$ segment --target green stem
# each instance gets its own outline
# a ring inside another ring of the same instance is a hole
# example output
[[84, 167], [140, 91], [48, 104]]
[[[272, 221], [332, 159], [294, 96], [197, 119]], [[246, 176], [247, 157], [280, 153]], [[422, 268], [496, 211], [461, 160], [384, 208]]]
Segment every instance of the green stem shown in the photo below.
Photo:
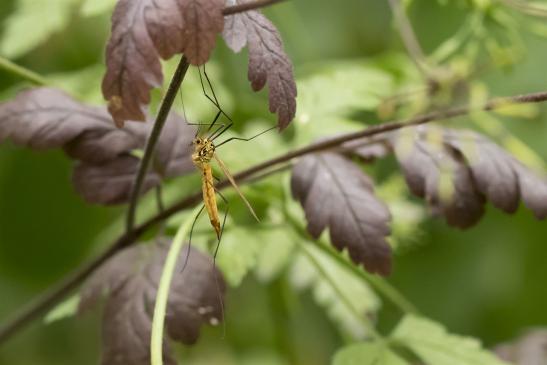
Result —
[[169, 291], [179, 255], [182, 248], [184, 239], [189, 233], [192, 224], [196, 215], [201, 207], [199, 206], [192, 210], [192, 212], [188, 217], [181, 225], [174, 238], [166, 258], [159, 284], [154, 310], [153, 317], [151, 337], [151, 365], [163, 365], [163, 347], [164, 327]]
[[[396, 306], [405, 314], [418, 314], [419, 312], [415, 306], [401, 293], [387, 281], [385, 279], [371, 275], [347, 260], [337, 251], [328, 244], [321, 242], [317, 242], [316, 247], [322, 250], [344, 267], [366, 282], [385, 298], [392, 302]], [[309, 241], [310, 237], [307, 232], [294, 218], [289, 212], [285, 213], [286, 218], [296, 232], [303, 238]]]
[[11, 61], [1, 56], [0, 57], [0, 67], [9, 73], [10, 73], [35, 84], [41, 86], [47, 85], [49, 82], [45, 78], [38, 74], [30, 70], [18, 65]]

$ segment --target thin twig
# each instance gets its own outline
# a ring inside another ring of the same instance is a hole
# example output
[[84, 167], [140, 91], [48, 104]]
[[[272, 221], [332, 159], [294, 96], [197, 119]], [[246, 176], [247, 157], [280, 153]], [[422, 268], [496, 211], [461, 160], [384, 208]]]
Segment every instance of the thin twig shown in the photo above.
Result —
[[146, 144], [143, 157], [140, 161], [139, 167], [132, 187], [127, 215], [126, 228], [126, 232], [130, 232], [134, 226], [135, 219], [138, 202], [142, 189], [142, 185], [148, 172], [149, 167], [154, 155], [156, 146], [170, 111], [175, 98], [184, 78], [189, 66], [189, 63], [184, 55], [180, 61], [170, 83], [167, 91], [163, 99], [151, 132]]
[[42, 76], [11, 61], [1, 56], [0, 57], [0, 67], [10, 73], [28, 81], [36, 85], [42, 86], [48, 84], [48, 81]]
[[[469, 114], [478, 111], [488, 111], [515, 104], [538, 103], [547, 101], [547, 91], [514, 96], [491, 99], [480, 107], [463, 106], [445, 110], [438, 111], [401, 121], [397, 121], [369, 127], [361, 131], [344, 134], [334, 138], [311, 144], [307, 146], [287, 153], [256, 165], [234, 175], [234, 179], [240, 184], [262, 172], [298, 157], [336, 147], [346, 142], [376, 135], [404, 128], [452, 118]], [[134, 243], [147, 230], [178, 212], [187, 208], [192, 207], [202, 200], [202, 193], [199, 191], [181, 200], [123, 235], [115, 241], [109, 249], [93, 261], [82, 268], [56, 288], [37, 301], [0, 328], [0, 344], [16, 332], [50, 309], [80, 284], [97, 268], [110, 257], [122, 249]], [[217, 189], [224, 189], [230, 184], [226, 179], [217, 184]]]
[[402, 8], [400, 0], [388, 0], [399, 29], [399, 33], [407, 51], [418, 69], [424, 77], [428, 78], [428, 73], [426, 68], [427, 62], [425, 55], [418, 41], [412, 26], [403, 8]]
[[230, 6], [223, 9], [223, 15], [230, 15], [260, 8], [265, 7], [281, 2], [286, 0], [260, 0], [251, 2]]

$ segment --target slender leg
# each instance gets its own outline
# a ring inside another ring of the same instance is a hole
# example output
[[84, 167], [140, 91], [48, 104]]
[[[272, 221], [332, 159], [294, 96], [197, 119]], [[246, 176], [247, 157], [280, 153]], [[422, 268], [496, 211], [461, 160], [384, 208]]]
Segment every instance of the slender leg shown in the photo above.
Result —
[[205, 75], [206, 80], [211, 91], [213, 95], [213, 98], [210, 97], [206, 91], [201, 72], [201, 70], [198, 66], [198, 70], [201, 86], [202, 86], [202, 90], [206, 98], [217, 107], [222, 114], [230, 121], [232, 121], [232, 120], [223, 110], [220, 106], [219, 102], [217, 98], [209, 78], [205, 70], [205, 65], [203, 71]]
[[249, 141], [278, 127], [273, 127], [259, 133], [256, 135], [249, 138], [233, 137], [229, 138], [226, 140], [220, 143], [215, 145], [216, 149], [217, 148], [228, 142], [233, 141], [231, 140]]
[[193, 234], [194, 227], [199, 217], [203, 211], [205, 207], [204, 203], [201, 208], [196, 215], [196, 216], [192, 224], [191, 229], [189, 235], [188, 248], [184, 263], [180, 271], [180, 273], [182, 273], [186, 267], [188, 263], [191, 247], [192, 234]]
[[[213, 269], [217, 268], [216, 267], [216, 259], [219, 251], [220, 245], [224, 230], [226, 221], [228, 215], [229, 209], [229, 205], [227, 200], [221, 192], [215, 188], [215, 190], [226, 204], [226, 210], [224, 215], [220, 233], [214, 253], [213, 258]], [[220, 286], [217, 276], [215, 274], [215, 284], [217, 288], [218, 297], [220, 305], [223, 325], [223, 333], [222, 338], [226, 337], [226, 326], [224, 320], [225, 315], [225, 311], [221, 293]]]

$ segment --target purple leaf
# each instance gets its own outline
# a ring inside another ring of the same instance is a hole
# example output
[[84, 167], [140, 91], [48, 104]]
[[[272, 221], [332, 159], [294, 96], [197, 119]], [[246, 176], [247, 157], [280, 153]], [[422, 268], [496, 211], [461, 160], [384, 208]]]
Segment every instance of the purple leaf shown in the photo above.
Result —
[[[111, 117], [104, 108], [92, 107], [78, 102], [58, 90], [50, 88], [38, 88], [22, 92], [15, 99], [0, 104], [0, 141], [8, 139], [19, 145], [36, 149], [63, 148], [70, 157], [81, 162], [76, 166], [73, 180], [77, 190], [89, 202], [104, 204], [121, 203], [127, 201], [132, 182], [131, 174], [135, 174], [139, 160], [129, 155], [133, 150], [143, 148], [151, 129], [151, 124], [129, 123], [124, 129], [118, 129], [113, 125]], [[189, 126], [184, 120], [175, 114], [170, 114], [158, 143], [154, 164], [145, 181], [143, 192], [159, 184], [162, 178], [176, 176], [194, 171], [191, 161], [191, 141], [194, 135], [194, 128]]]
[[[96, 165], [85, 163], [80, 163], [76, 165], [72, 178], [76, 190], [87, 202], [107, 205], [118, 204], [126, 202], [130, 199], [131, 188], [136, 175], [139, 163], [138, 159], [132, 156], [121, 156], [100, 165]], [[161, 177], [156, 173], [152, 171], [146, 175], [143, 185], [143, 191], [147, 191], [161, 183]]]
[[[150, 361], [150, 341], [153, 310], [162, 269], [169, 246], [166, 241], [160, 244], [141, 244], [125, 249], [112, 258], [98, 270], [86, 284], [81, 293], [80, 312], [84, 311], [94, 305], [106, 295], [106, 304], [103, 315], [102, 341], [103, 345], [102, 364], [107, 365], [121, 364], [126, 365], [148, 365]], [[222, 319], [221, 301], [225, 291], [225, 284], [221, 273], [214, 267], [211, 258], [191, 248], [187, 267], [182, 272], [182, 266], [190, 247], [185, 246], [178, 259], [179, 270], [173, 279], [168, 301], [166, 324], [167, 332], [172, 339], [187, 344], [194, 344], [199, 337], [200, 327], [204, 324], [218, 324]], [[164, 358], [167, 364], [175, 364], [167, 342], [164, 342]]]
[[[483, 135], [467, 130], [459, 130], [429, 126], [418, 126], [395, 132], [387, 133], [373, 140], [367, 139], [353, 141], [343, 145], [340, 151], [355, 155], [369, 161], [387, 154], [390, 150], [394, 151], [403, 171], [410, 190], [416, 195], [426, 199], [435, 213], [445, 216], [449, 224], [462, 228], [467, 228], [477, 223], [483, 215], [483, 204], [489, 199], [494, 206], [508, 213], [515, 213], [521, 199], [527, 207], [531, 209], [538, 219], [545, 219], [547, 215], [547, 177], [532, 171], [503, 149]], [[453, 192], [442, 198], [443, 184]]]
[[536, 365], [545, 364], [547, 361], [547, 329], [537, 329], [532, 331], [531, 331], [511, 342], [499, 345], [494, 348], [494, 352], [503, 360], [516, 365]]
[[391, 268], [391, 249], [385, 238], [390, 233], [389, 224], [391, 217], [386, 205], [375, 196], [371, 179], [366, 175], [353, 163], [347, 159], [334, 153], [323, 153], [304, 157], [295, 166], [292, 173], [291, 185], [293, 196], [299, 200], [305, 212], [308, 223], [308, 231], [316, 240], [327, 227], [329, 229], [331, 240], [334, 246], [340, 251], [347, 248], [351, 258], [356, 264], [362, 264], [369, 272], [389, 275]]
[[127, 120], [146, 121], [145, 107], [150, 103], [150, 89], [161, 86], [163, 79], [160, 61], [160, 56], [167, 59], [178, 53], [184, 53], [191, 64], [202, 65], [208, 60], [216, 42], [216, 35], [222, 31], [224, 19], [222, 13], [224, 5], [223, 0], [167, 0], [163, 1], [147, 0], [119, 0], [112, 17], [112, 28], [106, 51], [106, 61], [107, 71], [103, 79], [102, 89], [104, 98], [109, 101], [109, 110], [118, 127], [122, 127]]
[[[284, 50], [280, 34], [276, 28], [266, 17], [256, 10], [227, 16], [225, 22], [223, 36], [228, 46], [237, 54], [246, 44], [249, 49], [249, 62], [248, 77], [254, 91], [259, 91], [268, 83], [269, 95], [269, 111], [278, 115], [278, 125], [280, 130], [286, 128], [293, 119], [296, 112], [296, 99], [297, 91], [293, 73], [292, 65]], [[233, 4], [241, 4], [246, 1], [238, 0]]]
[[483, 215], [485, 199], [477, 190], [472, 176], [464, 161], [458, 158], [457, 154], [446, 148], [444, 144], [428, 143], [424, 136], [416, 129], [407, 134], [400, 133], [393, 140], [395, 153], [403, 171], [409, 189], [416, 195], [426, 200], [432, 209], [433, 213], [444, 216], [449, 224], [464, 229], [472, 226], [478, 222]]

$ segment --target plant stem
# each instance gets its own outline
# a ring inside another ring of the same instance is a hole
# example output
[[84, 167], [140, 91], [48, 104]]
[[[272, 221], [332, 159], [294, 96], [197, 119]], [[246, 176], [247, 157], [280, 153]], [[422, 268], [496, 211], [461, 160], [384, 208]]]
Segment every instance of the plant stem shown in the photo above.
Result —
[[427, 61], [423, 51], [418, 41], [412, 26], [401, 4], [400, 0], [388, 0], [399, 29], [399, 33], [408, 53], [418, 69], [424, 77], [428, 77], [427, 66]]
[[169, 291], [176, 266], [184, 240], [187, 236], [195, 217], [201, 207], [196, 207], [184, 222], [180, 226], [172, 242], [165, 261], [158, 288], [153, 315], [151, 338], [151, 365], [163, 365], [163, 349], [164, 327]]
[[126, 232], [130, 232], [133, 229], [134, 225], [138, 202], [144, 181], [154, 155], [155, 149], [175, 98], [189, 67], [189, 64], [185, 56], [182, 56], [180, 61], [170, 83], [167, 91], [163, 99], [158, 113], [151, 132], [146, 144], [143, 157], [140, 161], [139, 167], [132, 187], [127, 215], [126, 228]]
[[30, 82], [36, 85], [43, 86], [48, 84], [48, 81], [42, 76], [11, 61], [1, 56], [0, 57], [0, 68], [4, 69], [7, 72], [17, 76]]
[[[294, 150], [269, 160], [265, 161], [234, 175], [235, 182], [244, 182], [262, 172], [298, 157], [340, 146], [343, 143], [400, 129], [461, 116], [480, 110], [488, 111], [514, 104], [538, 103], [547, 101], [547, 91], [492, 99], [479, 107], [462, 106], [435, 112], [400, 121], [396, 121], [368, 127], [361, 131], [343, 134], [334, 138], [314, 143], [302, 148]], [[5, 324], [0, 329], [0, 344], [16, 332], [51, 308], [73, 290], [107, 259], [115, 254], [121, 249], [135, 242], [144, 232], [178, 212], [182, 210], [193, 206], [202, 200], [202, 193], [200, 191], [186, 197], [124, 234], [115, 241], [110, 248], [92, 262], [77, 270], [75, 274]], [[217, 184], [217, 189], [224, 189], [230, 184], [226, 179]]]
[[244, 3], [231, 6], [227, 7], [223, 9], [223, 14], [225, 16], [243, 12], [272, 5], [286, 0], [256, 0], [258, 1]]

